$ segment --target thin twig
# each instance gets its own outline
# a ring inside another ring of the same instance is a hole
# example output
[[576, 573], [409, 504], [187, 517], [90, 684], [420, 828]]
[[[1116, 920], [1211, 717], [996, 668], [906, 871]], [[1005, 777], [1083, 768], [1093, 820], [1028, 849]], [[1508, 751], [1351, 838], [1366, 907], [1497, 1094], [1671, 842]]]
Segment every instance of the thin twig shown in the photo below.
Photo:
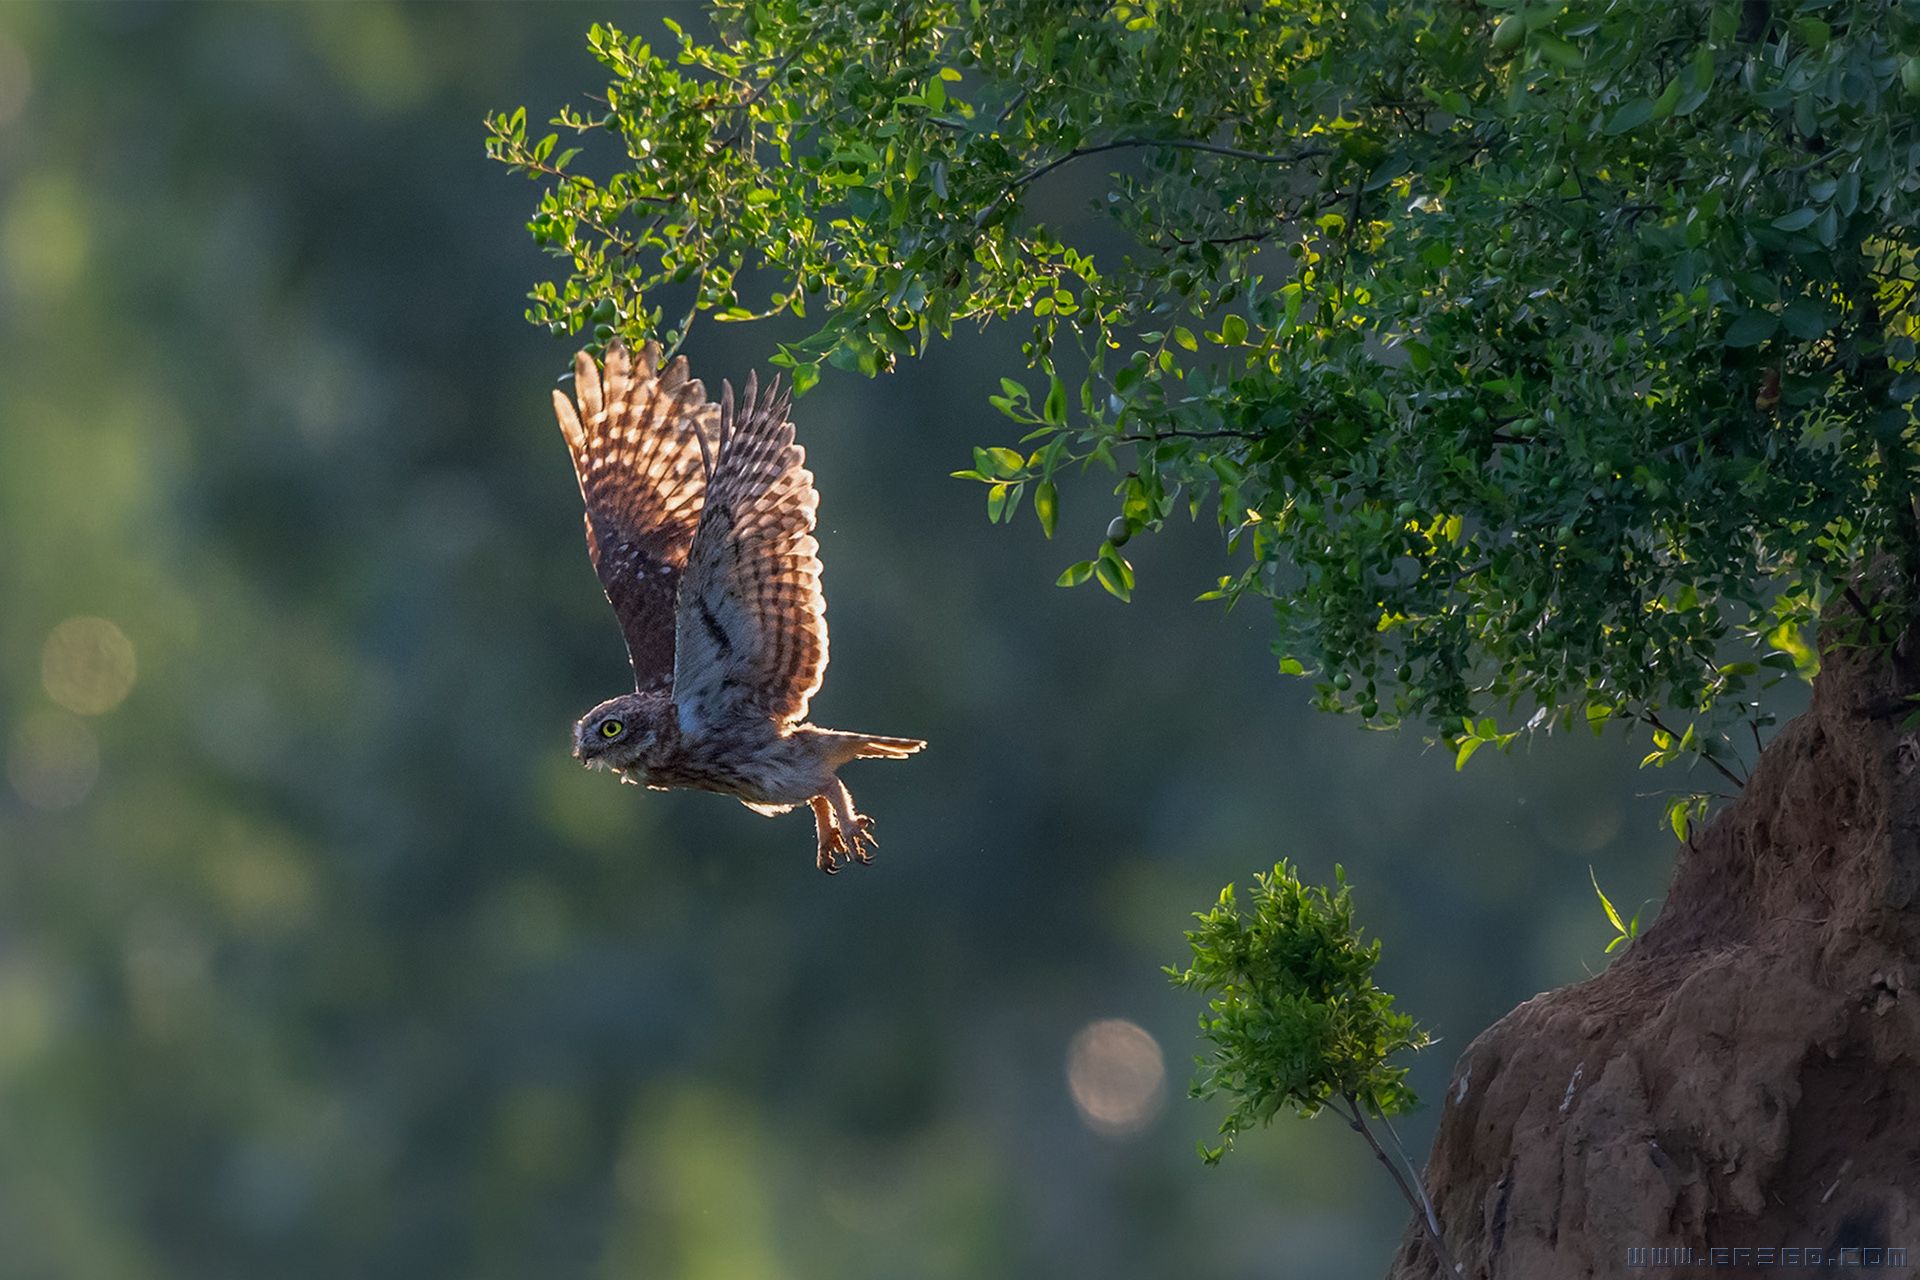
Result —
[[1459, 1269], [1439, 1232], [1437, 1221], [1430, 1221], [1423, 1210], [1421, 1199], [1416, 1197], [1406, 1179], [1388, 1156], [1374, 1135], [1357, 1100], [1351, 1095], [1344, 1095], [1349, 1110], [1342, 1112], [1335, 1106], [1336, 1113], [1342, 1115], [1352, 1129], [1364, 1138], [1381, 1164], [1386, 1169], [1421, 1224], [1422, 1230], [1446, 1274], [1450, 1277], [1460, 1275]]
[[[1698, 755], [1735, 786], [1744, 789], [1746, 781], [1702, 750]], [[1663, 723], [1651, 710], [1638, 713], [1639, 719], [1667, 735], [1677, 743], [1683, 735], [1677, 734]]]
[[697, 318], [706, 272], [701, 270], [694, 281], [693, 300], [676, 331], [676, 336], [662, 356], [662, 367], [677, 355], [690, 333], [691, 327]]
[[1386, 1127], [1395, 1151], [1408, 1173], [1413, 1186], [1418, 1193], [1428, 1221], [1437, 1235], [1440, 1229], [1437, 1212], [1424, 1186], [1424, 1179], [1412, 1161], [1400, 1139], [1389, 1115], [1382, 1111], [1381, 1118]]
[[1230, 438], [1251, 441], [1259, 441], [1268, 438], [1264, 432], [1252, 432], [1228, 429], [1199, 431], [1174, 431], [1146, 434], [1124, 434], [1114, 437], [1118, 443], [1150, 443], [1173, 439], [1193, 439]]
[[1164, 253], [1169, 252], [1173, 246], [1190, 247], [1197, 245], [1221, 246], [1245, 243], [1257, 243], [1272, 239], [1287, 228], [1280, 226], [1266, 230], [1226, 236], [1186, 238], [1172, 232], [1168, 232], [1168, 242], [1155, 243], [1154, 247]]
[[1285, 153], [1266, 153], [1195, 140], [1130, 137], [1074, 149], [1036, 166], [1017, 178], [982, 209], [975, 219], [975, 230], [979, 229], [998, 208], [1021, 189], [1073, 160], [1118, 149], [1163, 147], [1207, 152], [1260, 163], [1287, 164], [1331, 154], [1331, 149], [1319, 146], [1304, 146]]

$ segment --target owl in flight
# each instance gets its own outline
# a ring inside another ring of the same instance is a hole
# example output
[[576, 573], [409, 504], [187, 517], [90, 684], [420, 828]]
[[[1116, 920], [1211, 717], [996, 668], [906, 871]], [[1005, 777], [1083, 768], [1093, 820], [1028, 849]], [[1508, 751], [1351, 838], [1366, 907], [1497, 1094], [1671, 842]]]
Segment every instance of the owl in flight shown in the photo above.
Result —
[[577, 405], [556, 388], [553, 401], [584, 499], [588, 552], [625, 635], [636, 688], [597, 706], [574, 726], [574, 756], [654, 789], [691, 788], [729, 794], [768, 817], [808, 803], [816, 819], [818, 869], [832, 874], [846, 860], [871, 861], [872, 820], [857, 811], [836, 770], [856, 758], [903, 758], [926, 745], [920, 740], [827, 730], [802, 722], [827, 668], [827, 633], [814, 528], [818, 498], [777, 382], [762, 396], [752, 375], [737, 406], [727, 383], [716, 406], [679, 356], [661, 370], [659, 345], [649, 341], [636, 358], [618, 341], [608, 346], [603, 368], [584, 350], [574, 359]]

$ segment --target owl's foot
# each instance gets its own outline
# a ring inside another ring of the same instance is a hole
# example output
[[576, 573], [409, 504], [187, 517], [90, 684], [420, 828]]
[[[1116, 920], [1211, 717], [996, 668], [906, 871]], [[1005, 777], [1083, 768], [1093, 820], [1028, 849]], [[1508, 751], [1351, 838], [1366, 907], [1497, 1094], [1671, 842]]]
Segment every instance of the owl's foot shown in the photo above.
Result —
[[836, 826], [836, 839], [849, 861], [856, 861], [864, 865], [872, 863], [873, 857], [872, 851], [878, 847], [878, 840], [871, 834], [873, 820], [865, 814], [854, 814], [855, 827], [850, 835], [844, 825]]
[[811, 803], [815, 812], [817, 832], [817, 846], [816, 865], [819, 870], [830, 875], [837, 873], [840, 862], [850, 856], [848, 847], [834, 818], [830, 804], [826, 800], [816, 797]]
[[[847, 862], [872, 863], [872, 851], [879, 844], [872, 834], [873, 819], [853, 809], [852, 799], [843, 784], [834, 778], [828, 791], [810, 800], [815, 813], [819, 840], [817, 863], [821, 870], [831, 873]], [[835, 855], [841, 856], [836, 866]]]
[[818, 841], [816, 863], [819, 870], [829, 875], [836, 874], [839, 869], [839, 859], [844, 860], [849, 852], [845, 842], [842, 838], [837, 827], [830, 827], [822, 832]]

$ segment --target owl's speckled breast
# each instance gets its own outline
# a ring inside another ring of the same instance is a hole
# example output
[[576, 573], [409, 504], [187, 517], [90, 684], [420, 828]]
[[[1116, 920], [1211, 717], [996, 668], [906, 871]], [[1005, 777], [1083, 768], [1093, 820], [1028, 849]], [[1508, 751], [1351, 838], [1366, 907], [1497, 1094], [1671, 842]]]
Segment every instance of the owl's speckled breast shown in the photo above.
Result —
[[768, 720], [735, 720], [716, 724], [695, 737], [662, 742], [644, 761], [646, 785], [662, 789], [689, 788], [731, 795], [755, 807], [789, 807], [820, 793], [829, 771], [811, 734], [782, 732]]

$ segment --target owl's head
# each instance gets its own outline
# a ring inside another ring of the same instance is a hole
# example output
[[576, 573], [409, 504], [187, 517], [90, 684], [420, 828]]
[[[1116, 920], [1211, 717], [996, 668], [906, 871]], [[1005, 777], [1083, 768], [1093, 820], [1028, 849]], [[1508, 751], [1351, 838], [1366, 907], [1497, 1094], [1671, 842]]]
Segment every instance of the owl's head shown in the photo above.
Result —
[[601, 703], [577, 722], [574, 731], [573, 755], [588, 766], [621, 769], [636, 765], [644, 753], [654, 745], [657, 734], [659, 708], [655, 701], [637, 693], [629, 693]]

